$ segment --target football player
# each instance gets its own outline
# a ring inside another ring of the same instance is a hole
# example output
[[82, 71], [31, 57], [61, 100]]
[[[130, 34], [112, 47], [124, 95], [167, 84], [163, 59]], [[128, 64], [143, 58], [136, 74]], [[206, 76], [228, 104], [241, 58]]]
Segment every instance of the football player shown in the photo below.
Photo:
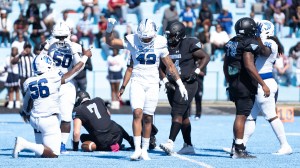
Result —
[[[180, 95], [179, 87], [169, 87], [175, 85], [175, 81], [169, 73], [169, 72], [165, 70], [165, 66], [161, 65], [161, 78], [163, 78], [167, 91], [167, 95], [169, 102], [171, 106], [171, 110], [172, 122], [168, 142], [160, 144], [160, 148], [162, 149], [169, 155], [173, 154], [174, 142], [180, 130], [181, 130], [184, 141], [183, 148], [176, 153], [181, 154], [195, 154], [194, 148], [193, 148], [191, 140], [191, 126], [189, 118], [190, 105], [192, 101], [196, 94], [198, 87], [198, 80], [197, 82], [198, 75], [205, 75], [200, 69], [204, 69], [210, 60], [209, 55], [202, 50], [202, 45], [198, 39], [190, 37], [186, 37], [184, 24], [178, 21], [169, 23], [167, 27], [165, 33], [167, 37], [168, 43], [168, 49], [170, 53], [170, 56], [188, 92], [188, 100], [183, 100]], [[198, 66], [196, 65], [198, 60]]]
[[[112, 31], [115, 24], [116, 24], [116, 20], [109, 17], [106, 32], [106, 43], [114, 48], [122, 49], [124, 48], [130, 51], [131, 55], [128, 61], [127, 69], [124, 76], [122, 86], [121, 86], [118, 94], [119, 98], [122, 96], [129, 81], [131, 81], [131, 86], [129, 91], [131, 106], [133, 113], [133, 121], [132, 123], [133, 129], [135, 150], [133, 154], [130, 158], [132, 161], [141, 158], [145, 160], [150, 160], [148, 152], [153, 116], [158, 102], [159, 92], [159, 75], [158, 68], [160, 60], [165, 64], [168, 70], [173, 77], [180, 90], [180, 95], [185, 99], [187, 99], [187, 92], [169, 55], [166, 38], [157, 34], [157, 28], [155, 23], [149, 19], [145, 19], [140, 22], [137, 29], [137, 33], [128, 35], [123, 39], [114, 38]], [[141, 146], [141, 140], [142, 142], [142, 149]], [[143, 129], [143, 135], [141, 134]]]
[[[42, 52], [46, 53], [52, 57], [55, 63], [55, 66], [59, 69], [64, 73], [71, 69], [75, 64], [79, 62], [81, 58], [80, 55], [81, 50], [81, 46], [73, 43], [70, 40], [71, 32], [70, 34], [70, 29], [65, 23], [61, 22], [56, 24], [53, 29], [51, 38], [47, 40], [47, 41]], [[72, 111], [74, 106], [76, 95], [76, 91], [73, 80], [62, 85], [59, 92], [60, 96], [60, 105], [59, 103], [61, 114], [61, 127], [60, 125], [62, 135], [61, 136], [62, 140], [61, 145], [61, 154], [68, 153], [65, 146], [68, 140], [71, 128], [72, 115]], [[76, 71], [75, 77], [82, 69], [83, 71], [84, 66], [77, 73]]]
[[[85, 91], [78, 91], [77, 94], [74, 111], [73, 133], [73, 150], [76, 151], [78, 150], [79, 139], [82, 143], [85, 141], [92, 141], [96, 144], [97, 148], [96, 150], [105, 151], [113, 151], [115, 152], [119, 150], [123, 140], [123, 138], [128, 141], [132, 148], [134, 148], [133, 137], [128, 134], [123, 128], [123, 127], [118, 124], [110, 118], [110, 113], [106, 107], [104, 102], [101, 98], [97, 97], [91, 100], [89, 94]], [[88, 134], [79, 134], [82, 125], [88, 132]]]
[[234, 143], [233, 141], [234, 150], [232, 158], [252, 158], [256, 157], [251, 155], [247, 152], [243, 143], [244, 129], [245, 123], [248, 116], [249, 116], [255, 100], [255, 96], [257, 93], [258, 83], [262, 86], [263, 97], [270, 97], [270, 89], [263, 80], [258, 73], [255, 66], [255, 60], [258, 55], [270, 55], [271, 51], [255, 38], [256, 30], [257, 32], [255, 20], [245, 17], [238, 20], [235, 25], [236, 36], [231, 39], [226, 43], [225, 48], [225, 55], [223, 69], [226, 80], [229, 84], [229, 94], [230, 100], [234, 102], [236, 107], [236, 115], [233, 127]]
[[[36, 76], [31, 77], [27, 79], [24, 83], [24, 89], [26, 92], [25, 96], [23, 100], [23, 109], [21, 114], [26, 122], [30, 121], [31, 126], [35, 129], [35, 139], [39, 142], [33, 143], [28, 141], [21, 137], [16, 137], [15, 144], [12, 157], [18, 158], [18, 153], [25, 149], [35, 152], [39, 156], [53, 158], [58, 157], [60, 153], [61, 139], [61, 134], [59, 126], [60, 125], [59, 114], [60, 116], [59, 101], [59, 90], [62, 84], [69, 82], [75, 75], [84, 65], [87, 59], [92, 55], [90, 51], [86, 51], [84, 56], [71, 70], [64, 74], [58, 69], [54, 69], [54, 61], [51, 57], [47, 55], [41, 54], [34, 59], [33, 65], [33, 69]], [[28, 108], [29, 100], [33, 100], [33, 107], [30, 112]]]
[[257, 93], [255, 97], [255, 102], [250, 115], [249, 115], [245, 124], [244, 141], [245, 146], [252, 134], [254, 133], [256, 122], [257, 117], [260, 112], [262, 112], [266, 119], [270, 124], [272, 128], [280, 143], [281, 148], [273, 154], [280, 155], [286, 155], [292, 153], [292, 148], [288, 143], [285, 134], [284, 126], [278, 117], [276, 113], [276, 101], [278, 93], [278, 87], [277, 83], [274, 78], [272, 73], [273, 71], [273, 66], [276, 60], [278, 54], [283, 54], [283, 47], [276, 36], [274, 36], [274, 27], [273, 23], [267, 20], [258, 21], [258, 25], [260, 30], [260, 37], [263, 44], [271, 49], [272, 53], [267, 57], [263, 56], [259, 56], [256, 60], [255, 64], [259, 74], [269, 88], [271, 93], [269, 97], [267, 98], [264, 97], [264, 93], [261, 85], [258, 85], [258, 89]]

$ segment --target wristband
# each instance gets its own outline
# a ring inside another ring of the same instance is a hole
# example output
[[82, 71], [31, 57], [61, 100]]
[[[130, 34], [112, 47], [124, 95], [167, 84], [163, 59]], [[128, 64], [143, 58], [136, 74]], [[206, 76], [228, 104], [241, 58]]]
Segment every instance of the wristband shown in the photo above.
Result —
[[123, 89], [125, 90], [125, 86], [123, 84], [120, 89], [120, 90]]
[[181, 79], [179, 78], [176, 82], [179, 87], [185, 86], [184, 85]]
[[163, 79], [164, 84], [170, 81], [165, 77]]
[[87, 62], [88, 58], [86, 55], [83, 55], [82, 59], [81, 57], [81, 62], [83, 62], [85, 64]]
[[198, 68], [196, 68], [195, 71], [196, 74], [200, 74], [201, 70]]

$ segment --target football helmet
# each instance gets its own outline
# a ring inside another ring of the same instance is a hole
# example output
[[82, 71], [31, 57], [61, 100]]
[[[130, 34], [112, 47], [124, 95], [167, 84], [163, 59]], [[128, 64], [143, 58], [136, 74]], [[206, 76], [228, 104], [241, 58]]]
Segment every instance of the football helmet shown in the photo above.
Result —
[[53, 61], [52, 57], [49, 56], [45, 54], [41, 54], [39, 55], [34, 59], [33, 64], [33, 70], [35, 74], [40, 75], [53, 69], [54, 65], [54, 61]]
[[237, 35], [248, 36], [255, 36], [256, 32], [256, 24], [254, 20], [248, 17], [244, 17], [240, 19], [235, 23], [235, 31]]
[[145, 46], [152, 44], [153, 41], [156, 36], [157, 32], [157, 28], [155, 23], [150, 19], [145, 19], [141, 21], [137, 29], [137, 33], [141, 43]]
[[75, 107], [79, 106], [79, 105], [85, 101], [90, 99], [90, 95], [85, 91], [81, 90], [82, 91], [78, 91], [76, 95]]
[[67, 38], [70, 39], [71, 34], [70, 29], [65, 23], [61, 22], [59, 23], [57, 23], [54, 27], [52, 31], [52, 36], [57, 39], [58, 39], [58, 42], [55, 43], [59, 46], [57, 47], [65, 47], [65, 41], [63, 41]]
[[176, 21], [171, 23], [166, 27], [165, 34], [165, 35], [167, 39], [168, 45], [175, 46], [184, 38], [186, 37], [185, 30], [185, 26], [183, 25], [184, 24], [178, 21]]
[[267, 20], [262, 20], [257, 23], [257, 24], [260, 28], [260, 32], [261, 30], [260, 35], [261, 39], [265, 39], [271, 36], [274, 36], [274, 29], [275, 31], [274, 25], [273, 23]]

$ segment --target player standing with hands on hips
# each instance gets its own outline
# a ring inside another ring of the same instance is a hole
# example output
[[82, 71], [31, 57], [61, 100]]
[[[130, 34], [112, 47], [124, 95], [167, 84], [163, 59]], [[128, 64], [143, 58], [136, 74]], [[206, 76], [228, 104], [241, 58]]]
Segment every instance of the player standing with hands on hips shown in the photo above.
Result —
[[[161, 65], [160, 72], [161, 78], [163, 78], [167, 92], [168, 99], [172, 109], [171, 108], [172, 123], [171, 127], [168, 142], [160, 144], [160, 148], [163, 149], [168, 155], [173, 154], [174, 142], [180, 130], [181, 130], [184, 141], [183, 148], [176, 153], [181, 154], [195, 154], [195, 152], [191, 140], [191, 124], [189, 118], [190, 105], [192, 101], [196, 94], [198, 88], [198, 84], [197, 79], [199, 74], [204, 75], [201, 69], [204, 69], [210, 60], [209, 55], [202, 50], [202, 45], [198, 39], [190, 37], [186, 37], [185, 31], [185, 27], [180, 21], [176, 21], [170, 23], [167, 27], [165, 33], [167, 37], [168, 49], [170, 53], [170, 56], [188, 92], [188, 96], [189, 96], [187, 100], [183, 100], [180, 95], [180, 88], [174, 87], [176, 83], [175, 81], [166, 69], [164, 65]], [[198, 60], [198, 66], [196, 65]]]
[[259, 54], [260, 55], [268, 56], [271, 52], [270, 48], [264, 46], [261, 41], [257, 40], [255, 36], [257, 30], [255, 21], [252, 18], [245, 17], [238, 20], [235, 25], [236, 36], [231, 39], [226, 43], [225, 48], [225, 55], [223, 69], [226, 80], [229, 84], [229, 94], [230, 100], [235, 103], [236, 111], [236, 115], [233, 127], [234, 140], [233, 145], [234, 150], [232, 158], [254, 158], [255, 156], [248, 154], [244, 145], [243, 140], [245, 123], [248, 116], [249, 116], [255, 100], [255, 95], [257, 94], [258, 82], [261, 86], [265, 98], [270, 96], [270, 89], [263, 80], [258, 73], [255, 66], [255, 60]]
[[[127, 68], [123, 81], [123, 83], [119, 91], [119, 97], [121, 97], [130, 79], [131, 85], [129, 92], [132, 111], [133, 109], [133, 120], [132, 125], [133, 129], [135, 150], [133, 154], [130, 158], [132, 161], [141, 158], [145, 160], [150, 160], [147, 150], [148, 150], [153, 117], [158, 102], [159, 92], [159, 75], [158, 68], [161, 59], [172, 76], [179, 88], [181, 97], [187, 100], [188, 98], [188, 94], [186, 89], [169, 55], [166, 38], [157, 34], [157, 28], [155, 23], [149, 19], [142, 20], [139, 25], [136, 34], [127, 35], [124, 39], [117, 39], [113, 37], [112, 30], [116, 23], [115, 19], [109, 17], [106, 32], [106, 43], [113, 48], [122, 49], [124, 48], [130, 50], [131, 56], [128, 61]], [[142, 140], [142, 148], [140, 147]], [[143, 126], [141, 125], [143, 120]], [[143, 136], [142, 134], [143, 129]]]

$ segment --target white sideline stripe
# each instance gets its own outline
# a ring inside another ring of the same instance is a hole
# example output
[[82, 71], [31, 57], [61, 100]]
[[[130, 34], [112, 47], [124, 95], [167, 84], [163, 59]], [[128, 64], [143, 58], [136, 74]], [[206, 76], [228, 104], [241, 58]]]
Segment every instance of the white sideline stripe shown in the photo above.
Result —
[[291, 136], [300, 136], [300, 133], [294, 132], [296, 133], [286, 133], [286, 135]]
[[171, 156], [179, 158], [179, 159], [194, 163], [199, 165], [205, 168], [212, 168], [214, 167], [203, 162], [195, 161], [197, 160], [190, 159], [181, 155], [174, 153], [176, 154], [172, 154]]

